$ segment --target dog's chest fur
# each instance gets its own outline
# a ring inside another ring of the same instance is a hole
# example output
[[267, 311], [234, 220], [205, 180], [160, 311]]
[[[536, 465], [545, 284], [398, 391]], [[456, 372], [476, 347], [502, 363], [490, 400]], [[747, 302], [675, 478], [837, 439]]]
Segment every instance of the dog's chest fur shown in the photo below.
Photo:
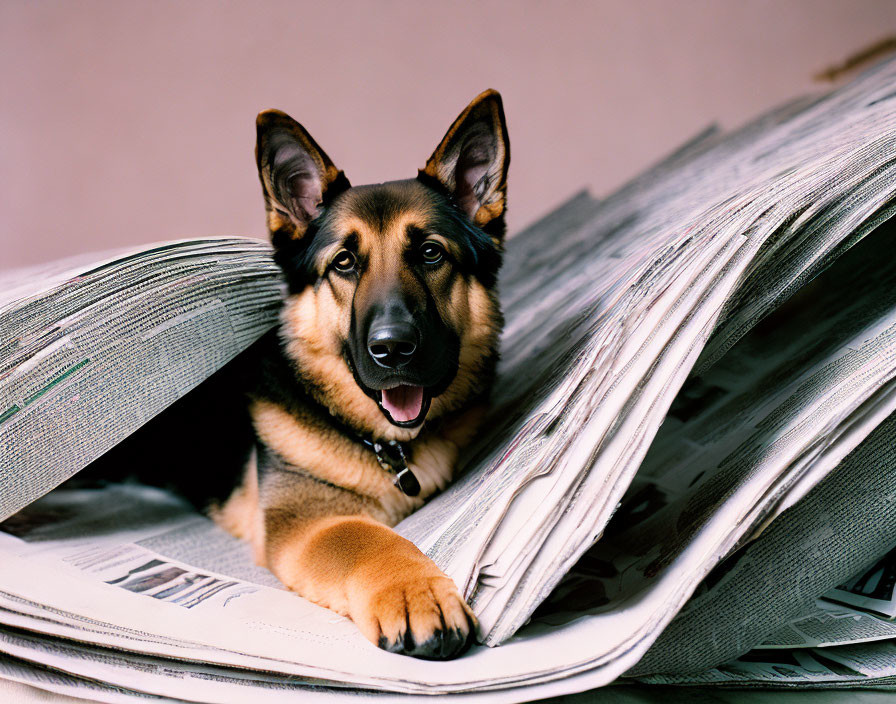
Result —
[[450, 481], [458, 451], [457, 446], [449, 440], [434, 434], [424, 434], [408, 445], [411, 449], [409, 465], [421, 486], [421, 493], [415, 497], [407, 496], [393, 484], [394, 476], [380, 466], [373, 452], [366, 446], [348, 437], [335, 428], [308, 422], [307, 418], [285, 409], [280, 405], [264, 400], [255, 400], [250, 407], [253, 423], [259, 440], [291, 468], [308, 473], [318, 480], [374, 500], [381, 509], [383, 522], [393, 525], [424, 503], [425, 499], [446, 486]]
[[241, 485], [224, 505], [212, 511], [212, 516], [225, 530], [249, 542], [259, 563], [264, 565], [265, 508], [273, 504], [283, 504], [285, 496], [296, 511], [311, 516], [317, 509], [348, 514], [365, 513], [388, 525], [394, 525], [425, 503], [426, 499], [450, 484], [460, 449], [471, 439], [484, 411], [481, 406], [475, 406], [426, 428], [407, 446], [410, 451], [409, 465], [421, 486], [420, 495], [409, 497], [394, 485], [394, 474], [383, 469], [370, 448], [345, 432], [344, 426], [305, 393], [289, 362], [278, 348], [276, 339], [272, 337], [263, 356], [250, 406], [250, 413], [258, 444]]
[[258, 451], [251, 458], [243, 483], [222, 507], [211, 512], [219, 526], [251, 544], [257, 564], [265, 565], [266, 524], [264, 510], [272, 495], [282, 501], [282, 494], [289, 494], [297, 509], [312, 514], [311, 504], [327, 496], [326, 509], [348, 514], [363, 512], [388, 525], [394, 525], [422, 505], [429, 496], [442, 489], [450, 482], [458, 453], [458, 444], [448, 438], [436, 436], [420, 439], [414, 443], [409, 465], [421, 485], [421, 493], [415, 497], [407, 496], [394, 485], [393, 476], [382, 468], [368, 448], [345, 437], [335, 430], [311, 427], [279, 405], [268, 401], [255, 401], [251, 407], [252, 419], [267, 456], [259, 461]]

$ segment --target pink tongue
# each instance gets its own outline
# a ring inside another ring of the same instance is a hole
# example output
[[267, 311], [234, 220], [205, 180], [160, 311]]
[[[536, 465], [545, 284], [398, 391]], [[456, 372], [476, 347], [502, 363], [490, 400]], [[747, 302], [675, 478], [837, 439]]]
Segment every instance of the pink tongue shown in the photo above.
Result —
[[417, 386], [401, 385], [393, 388], [382, 390], [382, 405], [394, 421], [405, 422], [416, 419], [422, 410], [423, 400], [423, 387]]

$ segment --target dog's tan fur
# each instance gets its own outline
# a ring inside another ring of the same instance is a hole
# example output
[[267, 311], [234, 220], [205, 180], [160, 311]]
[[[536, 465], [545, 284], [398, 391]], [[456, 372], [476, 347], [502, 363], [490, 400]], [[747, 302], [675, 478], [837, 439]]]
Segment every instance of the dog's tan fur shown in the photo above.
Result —
[[[347, 303], [353, 294], [344, 284], [308, 289], [287, 299], [281, 315], [281, 333], [289, 354], [308, 375], [319, 381], [313, 391], [319, 401], [328, 407], [338, 409], [339, 414], [357, 427], [383, 438], [404, 441], [414, 439], [418, 430], [400, 428], [390, 424], [373, 401], [359, 389], [342, 356], [342, 341], [348, 336], [351, 308]], [[453, 281], [436, 281], [436, 303], [443, 318], [461, 333], [461, 358], [456, 381], [445, 393], [434, 399], [428, 419], [434, 419], [457, 409], [465, 402], [482, 371], [480, 362], [487, 352], [496, 347], [502, 321], [496, 296], [476, 281], [455, 277]], [[413, 183], [388, 184], [403, 207], [392, 222], [372, 224], [353, 215], [352, 202], [341, 202], [335, 214], [343, 230], [357, 232], [363, 247], [379, 260], [373, 264], [380, 275], [378, 283], [387, 278], [401, 276], [399, 253], [404, 245], [407, 225], [426, 223], [426, 209], [422, 197], [423, 186]], [[354, 295], [363, 298], [367, 292], [359, 287]], [[443, 239], [446, 249], [452, 245]]]
[[[251, 544], [257, 560], [297, 594], [352, 618], [367, 638], [381, 646], [426, 657], [452, 657], [476, 623], [452, 581], [428, 558], [390, 528], [450, 482], [460, 450], [473, 437], [484, 415], [483, 391], [492, 370], [502, 318], [493, 287], [444, 267], [427, 274], [425, 281], [408, 273], [404, 260], [410, 226], [432, 229], [427, 187], [416, 180], [379, 186], [375, 192], [349, 188], [332, 206], [328, 215], [331, 228], [353, 234], [372, 274], [352, 280], [326, 276], [326, 263], [335, 253], [326, 249], [319, 254], [317, 282], [287, 296], [281, 313], [280, 344], [292, 372], [276, 371], [277, 379], [296, 373], [308, 395], [287, 392], [274, 384], [253, 394], [250, 411], [262, 459], [252, 458], [243, 482], [224, 506], [212, 512], [219, 525]], [[409, 296], [423, 296], [427, 287], [445, 324], [457, 333], [460, 342], [456, 373], [446, 390], [433, 398], [424, 425], [408, 428], [390, 423], [376, 402], [359, 387], [345, 356], [344, 345], [350, 333], [352, 311], [383, 286], [399, 287]], [[308, 179], [312, 190], [319, 185], [323, 198], [328, 185], [343, 176], [303, 129], [278, 112], [259, 115], [259, 166], [273, 242], [302, 239], [319, 203], [304, 198], [291, 205], [278, 193], [274, 177], [262, 159], [263, 131], [271, 121], [286, 124], [302, 147], [310, 151], [316, 171]], [[499, 97], [489, 91], [475, 100], [455, 123], [423, 170], [442, 180], [440, 150], [458, 162], [456, 139], [466, 117], [473, 113], [494, 121], [498, 147], [497, 179], [468, 213], [479, 226], [504, 213], [508, 148]], [[409, 464], [422, 489], [417, 497], [400, 492], [369, 448], [344, 431], [345, 426], [377, 439], [407, 442], [412, 451]], [[375, 196], [392, 204], [387, 217], [372, 218], [361, 200]], [[429, 235], [450, 253], [459, 244], [435, 232]]]

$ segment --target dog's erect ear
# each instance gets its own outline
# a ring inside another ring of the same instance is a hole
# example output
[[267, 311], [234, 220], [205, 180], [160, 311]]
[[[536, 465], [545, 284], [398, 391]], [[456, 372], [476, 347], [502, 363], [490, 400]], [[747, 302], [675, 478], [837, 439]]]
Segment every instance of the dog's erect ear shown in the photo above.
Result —
[[501, 97], [495, 90], [487, 90], [475, 98], [454, 122], [422, 171], [421, 176], [436, 179], [454, 196], [461, 209], [480, 227], [503, 216], [506, 206], [507, 175], [510, 158], [510, 150]]
[[288, 115], [278, 110], [268, 110], [259, 114], [256, 121], [257, 130], [256, 159], [264, 193], [269, 230], [276, 246], [280, 238], [299, 239], [305, 234], [309, 223], [318, 215], [320, 206], [335, 195], [349, 187], [348, 181], [305, 129]]

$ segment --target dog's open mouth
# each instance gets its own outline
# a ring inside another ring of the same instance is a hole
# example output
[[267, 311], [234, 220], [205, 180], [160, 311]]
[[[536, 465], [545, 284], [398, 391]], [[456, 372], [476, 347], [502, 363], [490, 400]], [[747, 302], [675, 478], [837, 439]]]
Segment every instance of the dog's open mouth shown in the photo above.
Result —
[[397, 425], [408, 427], [414, 427], [422, 422], [428, 410], [430, 399], [422, 386], [400, 384], [394, 387], [381, 390], [378, 394], [378, 403], [391, 422]]
[[383, 415], [394, 425], [407, 428], [415, 428], [423, 423], [428, 412], [433, 397], [442, 391], [437, 387], [403, 383], [394, 376], [390, 379], [377, 380], [371, 385], [366, 384], [357, 372], [351, 357], [346, 355], [345, 359], [360, 389], [376, 402]]

